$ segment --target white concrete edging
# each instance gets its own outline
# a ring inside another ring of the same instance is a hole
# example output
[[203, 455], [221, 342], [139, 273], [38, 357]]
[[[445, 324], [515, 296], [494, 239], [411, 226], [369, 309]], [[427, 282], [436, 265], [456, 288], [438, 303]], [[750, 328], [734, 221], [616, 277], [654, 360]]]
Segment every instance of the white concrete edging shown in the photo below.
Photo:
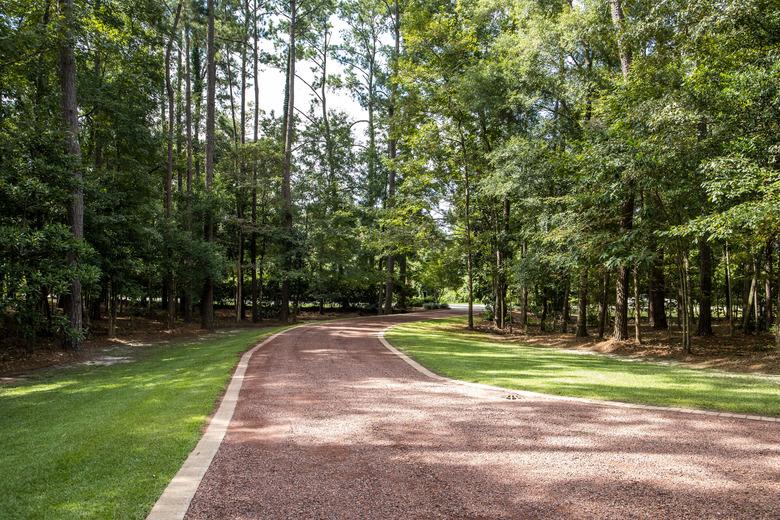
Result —
[[242, 355], [220, 404], [216, 412], [209, 423], [205, 432], [195, 447], [157, 501], [147, 517], [147, 520], [176, 520], [183, 519], [196, 492], [198, 487], [220, 446], [233, 416], [249, 362], [254, 353], [281, 335], [301, 326], [299, 325], [275, 333], [253, 347]]
[[393, 324], [377, 334], [378, 338], [382, 345], [399, 357], [420, 373], [435, 380], [482, 390], [501, 392], [505, 394], [515, 394], [532, 398], [539, 398], [581, 403], [591, 405], [679, 413], [693, 415], [715, 416], [719, 417], [743, 419], [767, 422], [780, 422], [780, 418], [755, 415], [741, 414], [684, 408], [679, 408], [628, 403], [605, 400], [599, 400], [575, 397], [560, 396], [522, 390], [510, 389], [479, 383], [468, 382], [449, 378], [435, 373], [420, 364], [390, 344], [384, 334], [391, 328], [400, 324]]

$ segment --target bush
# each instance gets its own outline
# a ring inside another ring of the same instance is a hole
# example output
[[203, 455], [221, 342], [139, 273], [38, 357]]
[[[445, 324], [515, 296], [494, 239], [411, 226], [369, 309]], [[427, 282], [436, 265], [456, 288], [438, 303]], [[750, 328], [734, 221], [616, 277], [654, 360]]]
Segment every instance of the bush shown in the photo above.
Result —
[[425, 310], [448, 309], [450, 308], [448, 304], [446, 303], [429, 302], [425, 302], [424, 304], [423, 302], [423, 309]]

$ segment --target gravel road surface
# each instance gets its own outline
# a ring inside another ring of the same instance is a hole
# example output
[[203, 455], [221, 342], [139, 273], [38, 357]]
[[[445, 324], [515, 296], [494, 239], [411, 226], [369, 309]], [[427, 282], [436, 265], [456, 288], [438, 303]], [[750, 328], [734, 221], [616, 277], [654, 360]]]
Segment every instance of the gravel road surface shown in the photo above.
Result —
[[392, 323], [421, 319], [418, 314], [331, 322], [294, 329], [271, 342], [253, 355], [230, 427], [187, 512], [189, 519], [411, 519], [461, 518], [482, 519], [555, 518], [780, 518], [780, 423], [627, 408], [541, 398], [506, 399], [504, 394], [428, 379], [381, 345], [376, 334]]

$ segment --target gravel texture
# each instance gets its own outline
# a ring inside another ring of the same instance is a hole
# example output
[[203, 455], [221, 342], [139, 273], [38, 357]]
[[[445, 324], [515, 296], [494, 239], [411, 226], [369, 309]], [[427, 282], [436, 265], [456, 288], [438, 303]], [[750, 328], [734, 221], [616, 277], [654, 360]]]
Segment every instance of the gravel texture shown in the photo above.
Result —
[[489, 391], [428, 379], [381, 345], [375, 335], [392, 323], [415, 320], [420, 316], [404, 315], [325, 323], [295, 329], [277, 338], [252, 356], [231, 425], [190, 506], [187, 519], [323, 519], [550, 518], [780, 518], [780, 423], [618, 407], [532, 397], [505, 399], [507, 392]]

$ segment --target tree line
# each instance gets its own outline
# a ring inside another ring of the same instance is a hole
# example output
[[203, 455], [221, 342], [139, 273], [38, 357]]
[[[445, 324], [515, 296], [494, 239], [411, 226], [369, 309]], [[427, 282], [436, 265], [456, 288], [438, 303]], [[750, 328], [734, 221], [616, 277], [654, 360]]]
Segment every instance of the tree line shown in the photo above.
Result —
[[[656, 329], [679, 328], [684, 348], [690, 349], [692, 336], [713, 334], [713, 319], [723, 318], [730, 332], [752, 333], [777, 328], [780, 282], [777, 203], [780, 97], [780, 8], [768, 1], [484, 0], [199, 0], [130, 2], [126, 0], [22, 0], [5, 3], [0, 21], [0, 306], [4, 327], [31, 347], [39, 337], [58, 337], [75, 349], [99, 320], [115, 335], [118, 312], [163, 314], [169, 328], [198, 319], [205, 329], [215, 328], [215, 308], [231, 308], [234, 320], [294, 319], [303, 306], [361, 308], [386, 313], [446, 296], [469, 301], [469, 327], [474, 327], [473, 302], [484, 302], [496, 328], [537, 324], [542, 328], [641, 341], [642, 319]], [[348, 92], [364, 111], [360, 116], [334, 108], [333, 93]], [[261, 101], [273, 91], [285, 93], [279, 112], [260, 110]], [[262, 68], [282, 71], [284, 83], [262, 82]]]
[[[97, 319], [107, 321], [108, 335], [115, 335], [118, 312], [153, 314], [163, 308], [168, 328], [199, 319], [205, 329], [215, 328], [215, 308], [233, 307], [236, 320], [276, 317], [289, 322], [304, 304], [381, 309], [405, 304], [406, 295], [382, 269], [389, 264], [379, 224], [394, 189], [388, 161], [396, 152], [387, 131], [396, 96], [389, 67], [397, 61], [399, 32], [390, 30], [399, 5], [361, 1], [219, 1], [131, 2], [124, 0], [45, 0], [4, 3], [0, 26], [3, 41], [0, 86], [3, 149], [0, 185], [0, 307], [5, 327], [32, 347], [39, 337], [59, 337], [76, 349]], [[329, 106], [332, 92], [349, 91], [368, 114], [365, 122]], [[267, 113], [260, 108], [263, 97], [284, 90], [284, 104]], [[263, 83], [262, 68], [281, 70], [285, 83]], [[300, 62], [312, 67], [309, 75], [299, 73]]]
[[465, 254], [468, 298], [489, 303], [496, 328], [505, 328], [515, 312], [519, 326], [526, 326], [530, 314], [540, 321], [542, 330], [570, 330], [578, 336], [609, 334], [618, 340], [640, 339], [642, 319], [658, 330], [677, 322], [685, 349], [690, 351], [692, 335], [712, 335], [714, 317], [727, 320], [729, 333], [765, 331], [773, 327], [780, 336], [776, 321], [780, 294], [778, 242], [778, 151], [780, 9], [773, 2], [689, 0], [663, 2], [608, 0], [519, 1], [506, 2], [415, 2], [405, 17], [405, 50], [399, 79], [407, 94], [402, 172], [428, 183], [446, 182], [456, 263]]

